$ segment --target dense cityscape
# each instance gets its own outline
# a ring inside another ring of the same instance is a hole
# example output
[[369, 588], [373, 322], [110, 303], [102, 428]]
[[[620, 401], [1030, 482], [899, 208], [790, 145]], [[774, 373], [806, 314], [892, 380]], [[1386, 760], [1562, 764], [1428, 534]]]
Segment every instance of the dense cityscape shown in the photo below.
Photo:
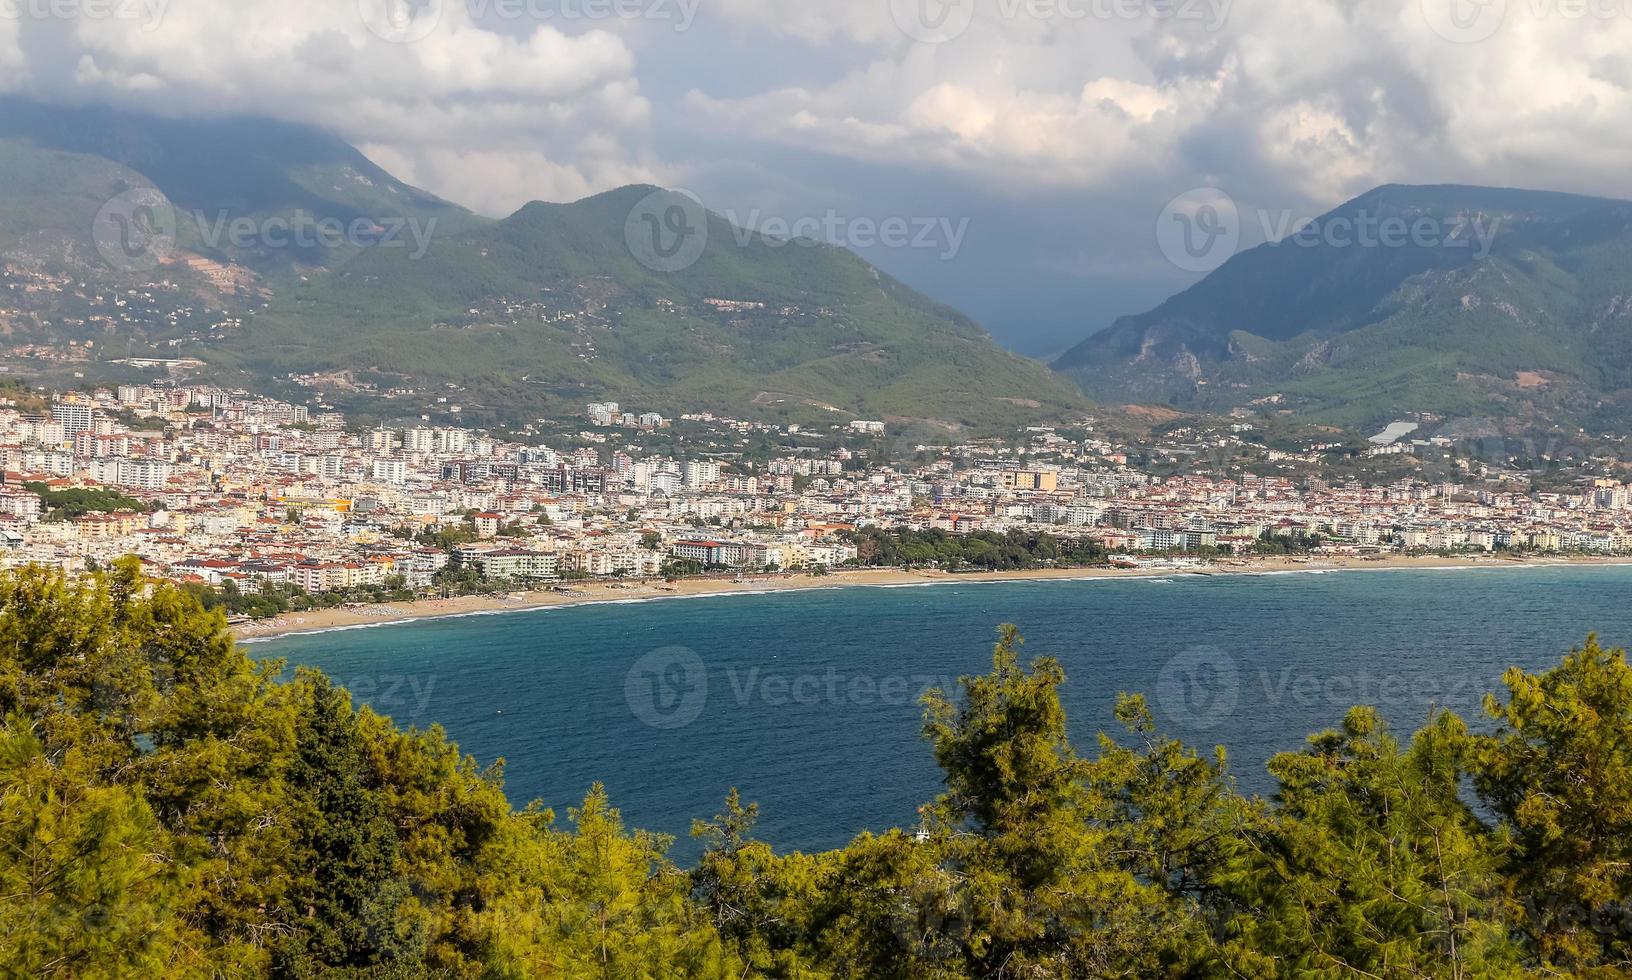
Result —
[[[1476, 461], [1452, 460], [1464, 480], [1395, 479], [1385, 483], [1327, 473], [1319, 445], [1294, 453], [1260, 444], [1252, 421], [1225, 420], [1210, 431], [1181, 425], [1135, 446], [1085, 420], [1073, 428], [1033, 427], [1006, 438], [938, 446], [902, 442], [883, 421], [854, 421], [818, 429], [688, 414], [675, 419], [598, 402], [545, 436], [512, 437], [430, 424], [358, 429], [336, 413], [209, 386], [156, 383], [48, 396], [17, 389], [0, 414], [5, 484], [0, 490], [0, 536], [7, 565], [40, 564], [78, 573], [134, 553], [154, 575], [228, 594], [234, 611], [266, 616], [288, 606], [244, 599], [259, 595], [378, 599], [502, 589], [579, 580], [807, 572], [887, 564], [942, 565], [948, 572], [1084, 564], [1168, 567], [1266, 554], [1361, 557], [1398, 553], [1566, 553], [1604, 555], [1632, 551], [1629, 487], [1613, 478], [1579, 478], [1562, 489], [1519, 488]], [[1365, 458], [1457, 453], [1445, 440], [1406, 441], [1402, 425], [1375, 439]], [[954, 554], [906, 548], [901, 536], [919, 532], [972, 542]], [[1034, 548], [1040, 534], [1078, 546], [1068, 554]], [[1006, 536], [1027, 544], [1018, 558], [998, 547]], [[904, 547], [880, 549], [881, 533]]]

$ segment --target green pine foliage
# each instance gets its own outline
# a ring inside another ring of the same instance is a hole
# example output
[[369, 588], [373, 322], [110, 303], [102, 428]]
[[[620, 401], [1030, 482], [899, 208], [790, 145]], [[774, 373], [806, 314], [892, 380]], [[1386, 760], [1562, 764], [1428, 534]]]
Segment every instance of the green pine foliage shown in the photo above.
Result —
[[1003, 627], [989, 672], [927, 697], [925, 735], [946, 782], [914, 828], [860, 836], [844, 849], [818, 854], [780, 852], [754, 835], [759, 808], [731, 792], [719, 814], [692, 827], [704, 851], [689, 871], [668, 858], [669, 838], [628, 828], [599, 785], [560, 824], [547, 809], [510, 807], [499, 766], [481, 768], [436, 729], [402, 731], [317, 673], [252, 661], [230, 640], [222, 616], [177, 587], [144, 581], [130, 560], [79, 582], [37, 568], [0, 573], [0, 976], [91, 978], [140, 976], [342, 978], [890, 978], [1265, 977], [1618, 977], [1632, 971], [1632, 675], [1623, 652], [1589, 642], [1544, 675], [1510, 671], [1479, 727], [1440, 711], [1407, 740], [1393, 735], [1374, 710], [1361, 708], [1269, 764], [1278, 788], [1267, 800], [1238, 792], [1222, 748], [1205, 755], [1161, 734], [1142, 698], [1124, 694], [1115, 708], [1123, 733], [1100, 735], [1090, 755], [1073, 746], [1059, 695], [1065, 672], [1053, 659], [1022, 660], [1019, 632]]
[[80, 517], [90, 513], [108, 513], [122, 510], [145, 511], [148, 506], [141, 501], [113, 491], [82, 488], [72, 488], [61, 490], [51, 490], [47, 484], [38, 482], [25, 482], [22, 487], [39, 495], [47, 520], [67, 520]]

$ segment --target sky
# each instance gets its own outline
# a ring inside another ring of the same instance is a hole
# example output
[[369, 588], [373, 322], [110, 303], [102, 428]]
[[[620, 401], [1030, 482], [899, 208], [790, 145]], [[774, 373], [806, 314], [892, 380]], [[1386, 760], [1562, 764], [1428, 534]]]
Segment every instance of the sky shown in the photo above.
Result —
[[1205, 273], [1164, 240], [1204, 202], [1226, 201], [1242, 248], [1381, 184], [1454, 182], [1528, 187], [1632, 198], [1632, 0], [277, 0], [0, 0], [0, 90], [45, 101], [108, 104], [170, 115], [257, 115], [326, 127], [402, 178], [487, 215], [505, 215], [530, 200], [567, 201], [636, 181], [681, 188], [741, 225], [801, 231], [851, 247], [883, 269], [981, 321], [1001, 342], [1030, 355], [1053, 354], [1121, 315], [1143, 311]]

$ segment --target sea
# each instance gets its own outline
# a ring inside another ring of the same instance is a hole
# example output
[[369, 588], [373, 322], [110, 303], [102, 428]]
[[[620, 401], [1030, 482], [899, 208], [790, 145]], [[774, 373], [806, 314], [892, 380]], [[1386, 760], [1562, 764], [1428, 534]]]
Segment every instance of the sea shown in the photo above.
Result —
[[1219, 744], [1242, 791], [1267, 795], [1275, 790], [1264, 764], [1275, 753], [1298, 750], [1310, 734], [1337, 725], [1352, 704], [1376, 705], [1403, 739], [1437, 710], [1450, 709], [1483, 726], [1481, 702], [1509, 667], [1544, 670], [1595, 632], [1606, 645], [1632, 644], [1632, 566], [1502, 566], [1431, 570], [1375, 569], [871, 586], [614, 602], [344, 629], [252, 643], [251, 655], [320, 668], [369, 705], [404, 726], [440, 726], [483, 766], [503, 759], [506, 793], [517, 807], [536, 799], [566, 817], [594, 783], [603, 783], [629, 826], [674, 835], [677, 861], [695, 855], [690, 822], [716, 814], [731, 787], [761, 806], [758, 836], [782, 850], [838, 848], [862, 832], [918, 825], [917, 809], [943, 789], [923, 728], [923, 693], [988, 670], [999, 624], [1015, 624], [1023, 636], [1022, 658], [1053, 657], [1067, 672], [1062, 694], [1075, 747], [1094, 756], [1099, 732], [1121, 733], [1111, 711], [1120, 692], [1145, 694], [1161, 730], [1209, 753]]

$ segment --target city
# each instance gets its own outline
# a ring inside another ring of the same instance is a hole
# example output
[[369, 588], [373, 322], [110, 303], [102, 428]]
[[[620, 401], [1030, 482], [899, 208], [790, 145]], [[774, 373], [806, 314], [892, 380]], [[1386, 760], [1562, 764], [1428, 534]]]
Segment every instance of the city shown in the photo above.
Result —
[[[5, 481], [0, 490], [0, 538], [6, 565], [42, 565], [78, 573], [135, 554], [153, 576], [227, 593], [232, 610], [265, 617], [289, 605], [241, 600], [259, 595], [326, 597], [327, 604], [543, 587], [566, 590], [562, 583], [829, 571], [885, 563], [860, 531], [1070, 540], [1088, 549], [1065, 557], [951, 559], [944, 571], [995, 571], [1093, 565], [1154, 569], [1230, 564], [1261, 555], [1363, 560], [1398, 555], [1608, 556], [1632, 552], [1632, 489], [1611, 477], [1579, 477], [1560, 490], [1517, 489], [1477, 460], [1453, 459], [1462, 481], [1400, 478], [1377, 482], [1329, 473], [1318, 444], [1296, 453], [1258, 443], [1253, 422], [1226, 419], [1207, 431], [1186, 424], [1134, 445], [1084, 419], [1075, 427], [1030, 427], [1009, 438], [940, 446], [901, 443], [885, 422], [859, 420], [821, 430], [689, 413], [673, 419], [604, 402], [524, 443], [478, 431], [425, 424], [358, 429], [339, 414], [210, 386], [153, 383], [50, 396], [14, 390], [0, 416]], [[1361, 459], [1457, 453], [1445, 440], [1397, 441], [1359, 453]]]
[[293, 0], [0, 0], [0, 977], [559, 980], [1511, 980], [1632, 976], [1632, 139], [1632, 0]]

